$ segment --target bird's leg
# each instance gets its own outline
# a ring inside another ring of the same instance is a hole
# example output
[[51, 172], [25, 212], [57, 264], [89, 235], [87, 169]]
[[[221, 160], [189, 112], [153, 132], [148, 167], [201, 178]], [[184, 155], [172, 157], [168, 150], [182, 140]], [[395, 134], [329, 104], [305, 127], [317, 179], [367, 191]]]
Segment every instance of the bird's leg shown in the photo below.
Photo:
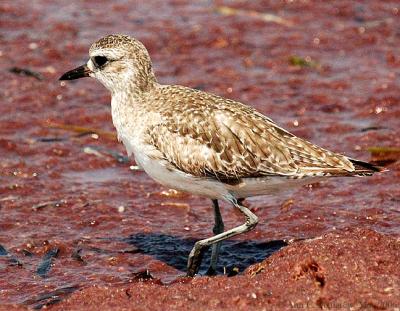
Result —
[[231, 237], [251, 230], [257, 225], [258, 221], [258, 217], [254, 214], [247, 208], [240, 204], [238, 202], [234, 197], [229, 196], [225, 198], [231, 203], [244, 215], [246, 220], [244, 224], [241, 225], [222, 233], [216, 235], [212, 237], [202, 240], [196, 242], [188, 258], [188, 267], [187, 276], [194, 276], [198, 272], [204, 250], [211, 245], [222, 241]]
[[[218, 234], [223, 233], [224, 229], [224, 225], [219, 206], [218, 201], [219, 200], [214, 199], [213, 201], [212, 199], [214, 214], [214, 220], [215, 224], [214, 225], [213, 230], [214, 236]], [[221, 246], [221, 242], [216, 243], [212, 245], [212, 250], [210, 264], [206, 274], [209, 275], [215, 275], [216, 273], [216, 268], [218, 260], [219, 253]]]

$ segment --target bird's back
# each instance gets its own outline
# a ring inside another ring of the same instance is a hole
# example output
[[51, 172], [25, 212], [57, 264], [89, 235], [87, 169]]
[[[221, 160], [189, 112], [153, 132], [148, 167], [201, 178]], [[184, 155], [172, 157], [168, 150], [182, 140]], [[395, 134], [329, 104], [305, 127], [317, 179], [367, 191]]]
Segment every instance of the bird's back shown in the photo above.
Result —
[[160, 121], [148, 127], [147, 132], [148, 143], [158, 149], [166, 160], [179, 170], [198, 177], [211, 177], [227, 183], [237, 183], [244, 178], [256, 178], [266, 176], [277, 176], [293, 178], [324, 176], [347, 176], [371, 174], [379, 169], [367, 163], [350, 159], [344, 156], [319, 147], [296, 136], [279, 127], [271, 120], [254, 109], [241, 103], [201, 91], [179, 86], [162, 86], [153, 92], [149, 98], [150, 108], [161, 113]]

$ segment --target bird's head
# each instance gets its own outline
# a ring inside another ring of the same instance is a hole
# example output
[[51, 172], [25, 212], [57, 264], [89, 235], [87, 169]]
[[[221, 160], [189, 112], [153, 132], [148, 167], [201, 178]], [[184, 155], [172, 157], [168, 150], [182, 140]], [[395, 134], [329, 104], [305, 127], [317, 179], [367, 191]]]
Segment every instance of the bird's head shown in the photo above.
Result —
[[122, 92], [130, 89], [135, 92], [144, 92], [149, 90], [153, 86], [156, 81], [152, 68], [151, 60], [148, 52], [145, 47], [140, 41], [125, 35], [110, 35], [104, 37], [92, 44], [89, 51], [89, 59], [86, 64], [67, 72], [60, 77], [60, 80], [72, 80], [84, 77], [93, 77], [100, 81], [112, 93]]

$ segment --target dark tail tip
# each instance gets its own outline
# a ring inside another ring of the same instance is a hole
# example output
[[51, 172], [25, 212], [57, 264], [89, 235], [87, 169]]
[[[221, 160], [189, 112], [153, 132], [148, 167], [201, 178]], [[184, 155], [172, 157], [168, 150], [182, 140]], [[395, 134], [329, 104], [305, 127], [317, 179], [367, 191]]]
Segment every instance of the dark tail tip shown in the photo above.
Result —
[[374, 173], [378, 172], [382, 172], [387, 171], [387, 169], [383, 167], [375, 165], [370, 163], [352, 159], [349, 160], [353, 163], [353, 164], [355, 168], [355, 172], [356, 174], [367, 175], [371, 175]]

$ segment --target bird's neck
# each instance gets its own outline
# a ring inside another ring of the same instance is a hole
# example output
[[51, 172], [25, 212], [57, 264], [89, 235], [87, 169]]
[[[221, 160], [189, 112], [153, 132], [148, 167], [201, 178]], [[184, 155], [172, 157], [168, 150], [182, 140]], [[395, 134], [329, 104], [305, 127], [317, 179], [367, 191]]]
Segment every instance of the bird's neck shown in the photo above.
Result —
[[130, 97], [139, 99], [147, 93], [152, 91], [158, 85], [155, 75], [153, 71], [151, 62], [138, 66], [137, 65], [135, 69], [125, 73], [121, 78], [120, 82], [115, 85], [111, 91], [113, 96], [120, 96], [124, 93], [128, 93]]
[[118, 103], [119, 109], [123, 109], [123, 107], [129, 108], [140, 108], [140, 106], [144, 104], [146, 98], [159, 87], [159, 85], [155, 78], [147, 79], [148, 80], [138, 79], [132, 80], [127, 83], [124, 83], [124, 87], [119, 88], [111, 92], [113, 102]]
[[159, 85], [154, 79], [146, 84], [135, 85], [137, 84], [130, 84], [130, 86], [112, 93], [111, 108], [113, 122], [119, 133], [120, 134], [124, 132], [131, 132], [130, 126], [133, 125], [137, 128], [143, 120], [147, 118], [148, 104], [148, 98], [151, 97], [154, 92], [156, 92]]
[[131, 84], [130, 82], [131, 88], [131, 92], [139, 94], [137, 95], [142, 95], [151, 91], [157, 85], [157, 81], [155, 76], [152, 70], [150, 69], [149, 71], [145, 71], [145, 72], [140, 71], [135, 75], [134, 80]]
[[146, 118], [146, 104], [148, 104], [146, 99], [151, 96], [151, 95], [159, 86], [152, 69], [151, 62], [150, 62], [145, 66], [141, 66], [135, 69], [137, 70], [131, 72], [131, 75], [125, 77], [119, 87], [112, 91], [112, 97], [111, 106], [113, 122], [117, 129], [119, 135], [133, 135], [129, 124], [135, 124], [135, 128], [138, 129], [139, 124], [143, 118]]

